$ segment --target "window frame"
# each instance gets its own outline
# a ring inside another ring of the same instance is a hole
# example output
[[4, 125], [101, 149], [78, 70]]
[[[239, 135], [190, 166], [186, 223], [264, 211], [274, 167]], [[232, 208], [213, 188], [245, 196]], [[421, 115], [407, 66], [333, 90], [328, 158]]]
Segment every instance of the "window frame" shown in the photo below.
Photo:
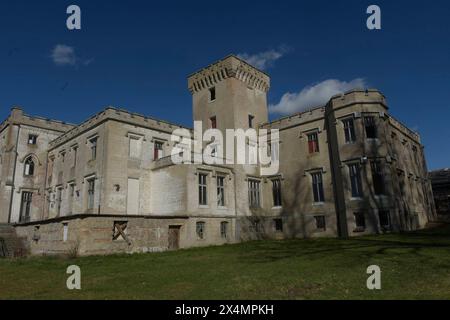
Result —
[[307, 138], [308, 148], [308, 153], [311, 154], [319, 153], [320, 152], [319, 141], [319, 133], [318, 131], [314, 131], [306, 134]]
[[220, 175], [216, 176], [217, 196], [217, 206], [220, 207], [224, 207], [226, 206], [225, 195], [225, 177]]
[[376, 117], [371, 115], [369, 116], [365, 116], [364, 115], [363, 120], [365, 131], [366, 139], [371, 139], [373, 140], [378, 138], [378, 131], [377, 124], [375, 118]]
[[203, 240], [205, 239], [206, 229], [206, 223], [203, 221], [197, 221], [196, 224], [196, 231], [197, 239], [199, 240]]
[[351, 191], [350, 189], [352, 199], [361, 199], [363, 196], [362, 182], [361, 171], [361, 165], [358, 163], [349, 163], [348, 166], [350, 183]]
[[199, 195], [198, 200], [199, 206], [207, 206], [208, 204], [208, 198], [207, 189], [208, 185], [207, 181], [208, 175], [207, 173], [198, 173], [198, 191]]
[[229, 229], [229, 222], [227, 221], [221, 221], [220, 224], [220, 230], [221, 238], [224, 239], [228, 239]]
[[356, 142], [356, 135], [354, 119], [352, 118], [347, 118], [342, 120], [344, 131], [344, 139], [346, 144], [352, 144]]
[[248, 179], [248, 195], [249, 207], [252, 208], [260, 208], [261, 206], [261, 182], [260, 180], [252, 179]]
[[325, 198], [323, 184], [323, 173], [319, 171], [315, 172], [311, 172], [311, 177], [313, 196], [313, 202], [317, 204], [321, 204], [325, 202]]
[[277, 179], [271, 179], [272, 185], [272, 193], [273, 207], [277, 208], [278, 207], [282, 207], [282, 194], [281, 179], [279, 178], [275, 178]]

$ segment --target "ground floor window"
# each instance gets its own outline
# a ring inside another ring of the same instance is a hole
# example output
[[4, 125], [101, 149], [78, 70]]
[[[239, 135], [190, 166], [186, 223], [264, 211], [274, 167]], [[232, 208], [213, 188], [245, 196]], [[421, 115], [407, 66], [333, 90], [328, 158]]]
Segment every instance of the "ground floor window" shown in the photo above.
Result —
[[197, 222], [196, 225], [196, 231], [198, 239], [204, 239], [205, 233], [205, 222]]
[[379, 219], [380, 225], [382, 228], [386, 229], [390, 228], [390, 215], [388, 210], [380, 210], [378, 214], [379, 215]]
[[275, 231], [280, 232], [284, 231], [283, 230], [283, 223], [282, 219], [278, 218], [279, 219], [274, 219], [274, 221]]
[[316, 216], [314, 217], [316, 224], [316, 229], [321, 231], [325, 231], [326, 229], [326, 221], [325, 216], [321, 215], [323, 216]]
[[355, 219], [355, 223], [356, 227], [355, 231], [360, 232], [365, 230], [366, 226], [365, 217], [364, 212], [356, 212], [354, 213]]
[[220, 229], [221, 237], [224, 239], [228, 238], [228, 222], [224, 221], [220, 223]]
[[22, 192], [20, 215], [19, 219], [21, 223], [22, 222], [28, 222], [30, 219], [31, 209], [32, 197], [33, 193], [31, 192]]
[[65, 243], [68, 239], [68, 223], [63, 223], [63, 240]]

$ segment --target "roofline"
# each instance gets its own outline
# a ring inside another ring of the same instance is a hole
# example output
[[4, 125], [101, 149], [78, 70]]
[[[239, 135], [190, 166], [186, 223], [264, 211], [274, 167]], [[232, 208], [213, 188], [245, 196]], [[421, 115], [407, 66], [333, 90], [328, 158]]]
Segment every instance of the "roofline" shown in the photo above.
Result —
[[236, 55], [236, 54], [231, 53], [229, 54], [223, 58], [215, 61], [216, 62], [211, 63], [204, 67], [188, 75], [187, 78], [189, 78], [195, 75], [196, 74], [201, 72], [207, 69], [213, 65], [217, 64], [231, 57], [233, 57], [251, 67], [262, 73], [267, 76], [270, 77], [269, 74], [262, 70], [252, 65], [246, 61]]

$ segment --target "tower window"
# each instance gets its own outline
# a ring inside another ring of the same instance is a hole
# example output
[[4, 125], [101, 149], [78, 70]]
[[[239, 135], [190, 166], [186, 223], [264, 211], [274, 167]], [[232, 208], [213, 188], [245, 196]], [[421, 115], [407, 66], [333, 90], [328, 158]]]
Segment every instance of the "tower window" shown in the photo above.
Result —
[[31, 145], [36, 145], [37, 143], [37, 137], [39, 136], [31, 134], [30, 134], [28, 138], [28, 144]]
[[217, 127], [217, 123], [216, 116], [214, 116], [210, 118], [211, 127], [212, 129], [216, 129]]
[[91, 154], [91, 160], [95, 160], [97, 156], [97, 141], [98, 141], [97, 137], [96, 137], [89, 140], [90, 144]]
[[35, 164], [31, 156], [25, 160], [24, 173], [25, 176], [33, 176], [34, 174], [35, 168]]
[[216, 98], [216, 92], [215, 87], [213, 87], [209, 89], [210, 97], [210, 101], [214, 101]]
[[254, 120], [255, 117], [252, 115], [248, 115], [248, 122], [249, 128], [253, 128], [253, 124]]
[[319, 151], [319, 147], [318, 134], [319, 133], [315, 132], [307, 135], [308, 139], [308, 147], [310, 155], [312, 153], [320, 152]]

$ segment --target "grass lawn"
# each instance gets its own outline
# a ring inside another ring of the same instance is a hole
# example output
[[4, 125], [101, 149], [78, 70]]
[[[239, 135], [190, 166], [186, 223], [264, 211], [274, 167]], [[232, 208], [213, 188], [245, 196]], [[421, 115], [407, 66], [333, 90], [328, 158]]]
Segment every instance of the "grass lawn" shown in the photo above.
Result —
[[[234, 245], [192, 249], [162, 253], [87, 257], [72, 259], [57, 257], [45, 257], [10, 260], [0, 259], [0, 299], [450, 299], [450, 224], [438, 228], [410, 233], [354, 238], [348, 240], [330, 239], [271, 241], [258, 241]], [[74, 263], [81, 267], [82, 290], [69, 291], [66, 287], [66, 267]], [[373, 264], [381, 267], [382, 290], [367, 290], [366, 285], [366, 267]]]

